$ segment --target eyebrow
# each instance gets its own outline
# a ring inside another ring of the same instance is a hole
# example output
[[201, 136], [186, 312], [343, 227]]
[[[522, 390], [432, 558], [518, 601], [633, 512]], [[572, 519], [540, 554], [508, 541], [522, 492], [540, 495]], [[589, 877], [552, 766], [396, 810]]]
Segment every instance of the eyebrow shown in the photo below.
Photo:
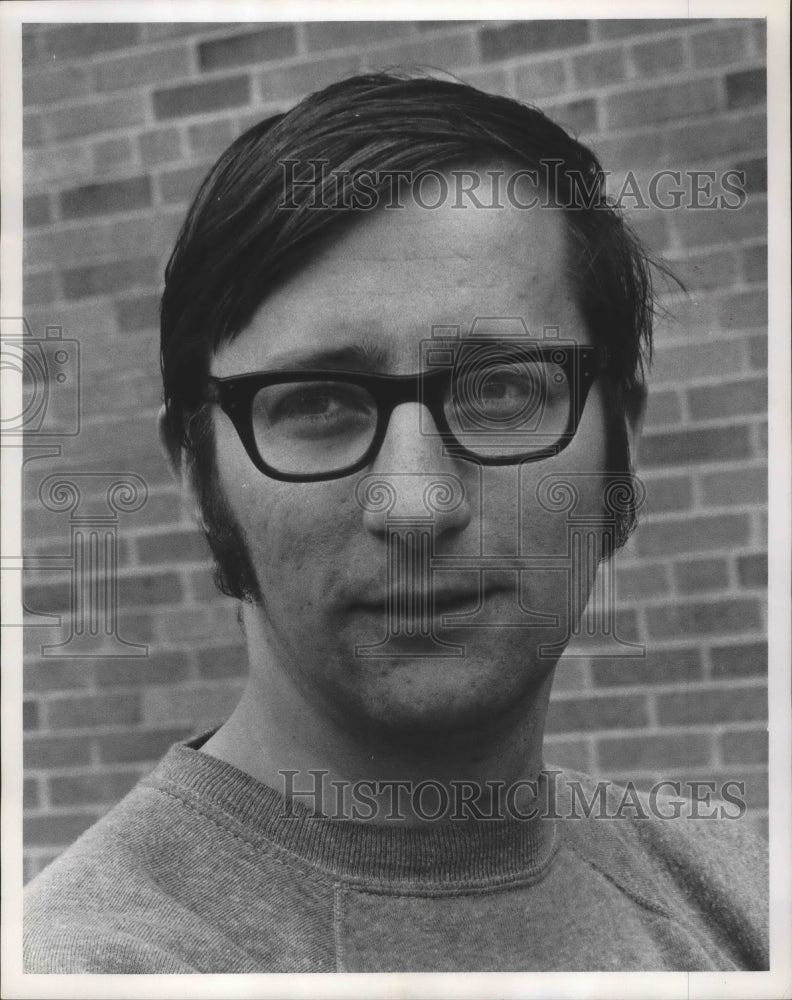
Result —
[[312, 369], [347, 369], [374, 372], [385, 368], [388, 360], [388, 351], [382, 344], [365, 336], [359, 342], [342, 346], [281, 353], [272, 358], [267, 365], [267, 370]]

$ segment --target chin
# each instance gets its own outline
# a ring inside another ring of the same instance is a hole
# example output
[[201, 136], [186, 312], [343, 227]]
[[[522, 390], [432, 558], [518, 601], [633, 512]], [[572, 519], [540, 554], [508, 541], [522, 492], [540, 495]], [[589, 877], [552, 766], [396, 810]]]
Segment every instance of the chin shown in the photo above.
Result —
[[438, 739], [502, 727], [508, 718], [525, 714], [526, 705], [536, 698], [555, 667], [553, 662], [525, 663], [507, 670], [494, 668], [496, 653], [485, 660], [474, 657], [445, 657], [429, 656], [370, 659], [357, 674], [356, 692], [347, 694], [347, 712], [354, 703], [358, 728], [370, 730], [377, 738], [415, 743], [436, 743]]

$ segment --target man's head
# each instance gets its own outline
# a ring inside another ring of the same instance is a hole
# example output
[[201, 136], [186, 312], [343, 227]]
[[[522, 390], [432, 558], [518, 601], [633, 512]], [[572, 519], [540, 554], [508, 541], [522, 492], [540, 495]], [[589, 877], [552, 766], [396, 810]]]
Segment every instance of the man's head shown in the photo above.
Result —
[[[448, 81], [372, 74], [334, 85], [245, 133], [221, 158], [203, 185], [189, 213], [168, 268], [162, 307], [162, 359], [166, 402], [165, 435], [173, 454], [183, 449], [227, 593], [261, 604], [280, 659], [294, 663], [294, 677], [330, 705], [356, 705], [360, 719], [422, 716], [429, 723], [442, 702], [449, 725], [463, 724], [467, 712], [488, 704], [496, 712], [514, 704], [547, 665], [538, 663], [536, 650], [568, 632], [568, 581], [552, 568], [522, 575], [495, 567], [484, 575], [464, 563], [482, 552], [502, 560], [519, 552], [549, 556], [564, 550], [564, 524], [546, 510], [527, 511], [546, 473], [578, 477], [582, 509], [597, 513], [607, 475], [629, 470], [628, 427], [642, 400], [642, 359], [650, 349], [650, 285], [646, 257], [605, 198], [604, 177], [594, 156], [537, 110]], [[415, 406], [395, 406], [368, 469], [336, 479], [293, 483], [257, 470], [227, 414], [207, 403], [209, 379], [266, 371], [348, 367], [388, 375], [413, 375], [423, 368], [422, 353], [434, 327], [445, 326], [498, 342], [500, 319], [520, 317], [534, 346], [547, 328], [580, 347], [606, 349], [576, 434], [554, 458], [494, 465], [454, 457]], [[455, 669], [456, 710], [449, 710], [448, 661], [424, 648], [415, 674], [402, 670], [397, 684], [387, 659], [373, 659], [362, 673], [352, 652], [376, 643], [387, 599], [387, 517], [362, 501], [358, 487], [365, 472], [392, 478], [396, 493], [390, 515], [416, 518], [425, 508], [426, 475], [459, 487], [462, 500], [435, 517], [433, 552], [451, 560], [435, 579], [453, 614], [482, 612], [468, 631], [445, 619], [439, 626], [451, 645], [467, 650]], [[447, 179], [456, 169], [478, 176], [476, 196], [459, 204], [456, 194], [428, 209], [413, 185], [428, 171]], [[524, 184], [509, 195], [499, 184], [522, 172]], [[617, 542], [630, 531], [630, 505], [618, 525]], [[540, 204], [526, 211], [532, 193]], [[407, 179], [395, 192], [394, 176]]]

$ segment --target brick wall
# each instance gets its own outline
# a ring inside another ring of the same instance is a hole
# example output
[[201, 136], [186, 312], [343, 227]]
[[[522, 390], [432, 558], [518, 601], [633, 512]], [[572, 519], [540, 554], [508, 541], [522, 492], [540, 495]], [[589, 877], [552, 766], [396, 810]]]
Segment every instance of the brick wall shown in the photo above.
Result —
[[[159, 402], [157, 304], [163, 266], [192, 191], [218, 153], [245, 127], [319, 86], [363, 67], [436, 65], [478, 86], [539, 104], [595, 147], [618, 185], [630, 169], [644, 186], [655, 169], [746, 170], [747, 203], [738, 211], [636, 209], [630, 217], [649, 245], [671, 262], [690, 289], [690, 301], [673, 300], [676, 318], [658, 322], [656, 360], [640, 465], [649, 492], [642, 526], [617, 561], [620, 635], [649, 646], [646, 659], [573, 658], [560, 667], [549, 720], [548, 759], [563, 765], [646, 782], [655, 777], [745, 780], [751, 816], [761, 819], [766, 807], [765, 487], [766, 477], [766, 189], [763, 22], [662, 20], [489, 23], [148, 24], [38, 25], [24, 29], [25, 315], [37, 338], [52, 324], [80, 345], [80, 434], [29, 439], [24, 477], [26, 552], [56, 561], [28, 572], [24, 724], [26, 874], [34, 874], [131, 787], [173, 741], [224, 719], [237, 698], [246, 666], [233, 604], [213, 593], [205, 552], [160, 458], [153, 422]], [[74, 638], [62, 651], [41, 649], [70, 639], [71, 593], [68, 560], [72, 534], [108, 515], [107, 482], [130, 472], [144, 480], [148, 495], [137, 511], [116, 506], [113, 523], [93, 530], [116, 533], [118, 566], [117, 637], [149, 648], [147, 657], [118, 657], [113, 635]], [[47, 478], [60, 472], [80, 483], [80, 510], [47, 494]]]

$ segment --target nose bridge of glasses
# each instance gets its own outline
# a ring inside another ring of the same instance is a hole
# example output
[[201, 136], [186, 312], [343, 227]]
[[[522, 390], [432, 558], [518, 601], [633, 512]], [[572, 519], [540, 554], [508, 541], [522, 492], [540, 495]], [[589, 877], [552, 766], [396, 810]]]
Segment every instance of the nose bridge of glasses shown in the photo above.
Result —
[[442, 413], [444, 392], [449, 380], [448, 372], [434, 371], [408, 375], [386, 376], [380, 384], [378, 395], [383, 443], [394, 433], [394, 415], [398, 409], [401, 413], [396, 419], [399, 424], [399, 433], [405, 433], [410, 439], [416, 433], [422, 439], [437, 441], [440, 437], [445, 423]]

